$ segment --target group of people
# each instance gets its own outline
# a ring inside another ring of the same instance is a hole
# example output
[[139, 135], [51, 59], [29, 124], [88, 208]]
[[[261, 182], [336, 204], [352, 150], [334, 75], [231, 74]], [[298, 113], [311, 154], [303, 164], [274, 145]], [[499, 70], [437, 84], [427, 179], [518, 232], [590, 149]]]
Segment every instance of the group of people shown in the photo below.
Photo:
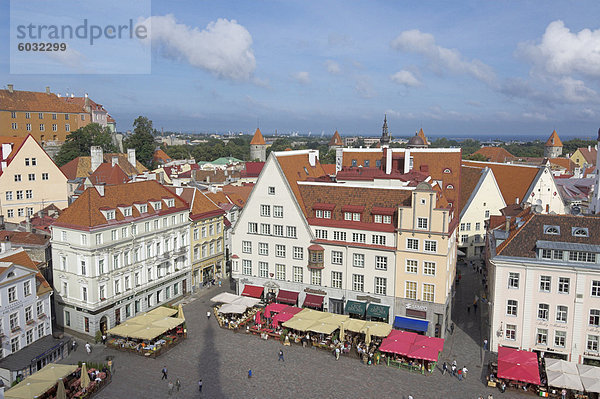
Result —
[[445, 375], [449, 370], [452, 377], [457, 377], [459, 381], [461, 381], [466, 378], [468, 371], [468, 370], [466, 366], [461, 367], [460, 369], [457, 365], [457, 361], [455, 359], [451, 364], [449, 369], [447, 362], [443, 362], [442, 367], [442, 374]]
[[[175, 390], [179, 392], [181, 388], [181, 382], [179, 378], [176, 378], [175, 382], [172, 382], [174, 381], [168, 379], [168, 370], [166, 366], [163, 366], [162, 370], [161, 371], [162, 375], [161, 380], [165, 379], [166, 380], [168, 381], [168, 394], [171, 395]], [[198, 382], [198, 391], [202, 393], [203, 385], [203, 381], [201, 378]]]

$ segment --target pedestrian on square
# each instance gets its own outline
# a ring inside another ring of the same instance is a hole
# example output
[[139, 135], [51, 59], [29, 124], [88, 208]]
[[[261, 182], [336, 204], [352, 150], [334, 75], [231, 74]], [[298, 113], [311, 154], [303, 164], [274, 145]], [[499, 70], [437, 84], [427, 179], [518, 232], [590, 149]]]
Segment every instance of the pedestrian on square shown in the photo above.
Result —
[[284, 355], [282, 350], [280, 350], [279, 353], [278, 361], [284, 361]]
[[493, 395], [491, 393], [488, 395], [488, 399], [493, 399]]
[[466, 377], [468, 370], [465, 365], [464, 367], [463, 365], [462, 372], [463, 378], [467, 379], [466, 378]]
[[177, 378], [175, 384], [175, 385], [177, 392], [179, 392], [181, 387], [181, 383], [179, 378]]
[[336, 346], [335, 353], [336, 360], [339, 360], [340, 354], [340, 349], [341, 348], [337, 347]]
[[201, 378], [198, 383], [198, 388], [199, 392], [202, 392], [203, 382]]
[[76, 339], [73, 339], [72, 344], [72, 351], [76, 351], [77, 345], [76, 341], [74, 340]]
[[462, 369], [459, 368], [457, 372], [458, 376], [458, 380], [461, 381], [462, 381], [463, 377]]
[[107, 337], [105, 333], [103, 333], [102, 338], [102, 342], [105, 346], [106, 342]]
[[457, 375], [456, 374], [457, 366], [454, 364], [452, 364], [451, 368], [451, 372], [453, 377]]
[[92, 348], [91, 350], [91, 346], [88, 341], [85, 345], [86, 351], [88, 355], [91, 354]]
[[446, 362], [444, 362], [442, 366], [442, 374], [445, 375], [448, 370], [448, 367]]
[[168, 379], [168, 371], [166, 366], [163, 366], [162, 371], [162, 376], [161, 380], [164, 379]]
[[468, 305], [467, 308], [467, 313], [470, 313], [470, 305]]
[[252, 372], [251, 368], [248, 372], [248, 378], [251, 378], [252, 376]]
[[209, 311], [207, 311], [206, 316], [207, 314], [207, 319], [210, 319], [211, 312]]
[[173, 392], [174, 385], [172, 381], [169, 381], [168, 383], [169, 397]]
[[483, 343], [483, 347], [484, 351], [487, 351], [488, 349], [488, 340], [486, 339], [484, 339]]
[[566, 389], [563, 388], [561, 392], [561, 399], [566, 399], [567, 392]]

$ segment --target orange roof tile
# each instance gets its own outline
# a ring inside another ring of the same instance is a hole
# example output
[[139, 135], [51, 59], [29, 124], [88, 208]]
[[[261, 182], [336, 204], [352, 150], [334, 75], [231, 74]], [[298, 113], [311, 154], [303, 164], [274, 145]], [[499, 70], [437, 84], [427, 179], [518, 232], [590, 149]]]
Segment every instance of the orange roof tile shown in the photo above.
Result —
[[505, 149], [501, 147], [482, 147], [477, 151], [473, 154], [479, 154], [485, 157], [487, 161], [494, 162], [503, 163], [516, 159], [513, 155]]
[[321, 164], [322, 168], [323, 168], [327, 175], [335, 175], [336, 173], [336, 165], [334, 164]]
[[[74, 159], [61, 167], [61, 171], [66, 175], [68, 179], [72, 180], [79, 177], [87, 177], [92, 173], [91, 168], [91, 156], [82, 156]], [[112, 157], [115, 156], [118, 160], [118, 164], [122, 170], [129, 177], [133, 177], [144, 172], [148, 169], [136, 160], [136, 165], [130, 165], [127, 154], [119, 153], [105, 153], [103, 156], [103, 163], [107, 163], [112, 164]]]
[[125, 183], [130, 180], [126, 173], [122, 169], [119, 165], [112, 166], [112, 163], [102, 163], [89, 177], [91, 183], [95, 185], [101, 183], [108, 185], [112, 185]]
[[559, 166], [560, 167], [567, 170], [569, 172], [573, 172], [576, 166], [578, 165], [574, 163], [574, 162], [567, 158], [550, 158], [549, 160], [550, 164]]
[[298, 187], [297, 182], [325, 176], [327, 175], [325, 171], [317, 159], [314, 166], [311, 166], [309, 162], [309, 154], [305, 152], [289, 155], [284, 152], [276, 156], [276, 159], [282, 170], [301, 208], [304, 206]]
[[72, 104], [65, 101], [53, 93], [25, 91], [13, 91], [12, 93], [7, 90], [0, 90], [0, 110], [17, 111], [44, 112], [75, 113], [85, 113], [84, 109], [77, 104]]
[[180, 197], [188, 204], [190, 211], [190, 217], [195, 220], [222, 215], [225, 213], [222, 209], [198, 189], [189, 187], [168, 187], [166, 188], [174, 194], [181, 190]]
[[563, 145], [555, 129], [550, 136], [545, 144], [545, 146], [550, 147], [562, 147]]
[[266, 145], [266, 143], [262, 134], [259, 128], [257, 128], [253, 137], [250, 143], [250, 145]]
[[156, 161], [160, 161], [169, 162], [171, 161], [171, 158], [160, 148], [156, 150], [153, 155], [153, 159]]
[[527, 166], [523, 165], [505, 164], [471, 161], [463, 160], [463, 165], [472, 166], [482, 168], [489, 167], [493, 172], [496, 180], [506, 204], [508, 205], [516, 203], [517, 198], [521, 203], [524, 197], [536, 176], [539, 170], [537, 167]]
[[418, 133], [418, 136], [422, 138], [424, 143], [428, 145], [431, 143], [427, 140], [427, 139], [422, 128], [421, 128]]
[[[142, 203], [167, 197], [175, 199], [175, 207], [167, 208], [164, 202], [158, 212], [149, 204], [148, 213], [153, 216], [157, 214], [161, 215], [188, 209], [188, 205], [182, 199], [154, 180], [108, 186], [104, 186], [104, 196], [100, 195], [95, 187], [88, 188], [58, 217], [54, 225], [71, 228], [88, 230], [92, 228], [121, 223], [126, 220], [135, 220], [141, 216], [136, 207], [132, 206], [132, 216], [125, 218], [117, 207], [122, 204], [129, 205], [136, 203]], [[116, 210], [115, 220], [107, 221], [100, 210], [107, 208]]]
[[[85, 97], [61, 97], [62, 100], [67, 102], [67, 103], [76, 105], [80, 107], [84, 112], [85, 110]], [[98, 111], [102, 111], [107, 112], [102, 105], [95, 102], [88, 97], [88, 103], [90, 107], [91, 110]]]
[[578, 148], [578, 149], [581, 153], [585, 159], [586, 162], [591, 165], [596, 165], [597, 150], [595, 146], [592, 146], [589, 151], [587, 147]]
[[245, 205], [254, 187], [254, 184], [249, 184], [245, 185], [239, 186], [230, 185], [226, 185], [222, 187], [223, 193], [229, 197], [230, 201], [241, 207]]
[[461, 166], [461, 179], [460, 202], [460, 209], [463, 210], [473, 191], [477, 185], [482, 176], [482, 169], [465, 166]]
[[12, 253], [7, 256], [3, 257], [0, 254], [0, 262], [9, 262], [31, 269], [36, 272], [37, 290], [36, 292], [38, 296], [53, 291], [49, 284], [43, 276], [39, 270], [36, 264], [22, 248], [15, 253]]
[[337, 130], [336, 130], [330, 141], [328, 145], [331, 146], [343, 146], [343, 142]]

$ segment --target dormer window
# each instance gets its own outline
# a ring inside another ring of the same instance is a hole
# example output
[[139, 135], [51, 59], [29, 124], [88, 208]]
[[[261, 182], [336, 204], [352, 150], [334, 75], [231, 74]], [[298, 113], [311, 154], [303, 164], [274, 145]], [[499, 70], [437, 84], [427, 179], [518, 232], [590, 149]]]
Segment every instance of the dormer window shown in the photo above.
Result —
[[161, 210], [161, 202], [159, 201], [155, 201], [151, 203], [151, 204], [155, 211]]
[[304, 168], [305, 173], [308, 177], [309, 173], [308, 170], [305, 166]]
[[560, 233], [560, 227], [558, 226], [544, 226], [544, 234], [555, 235], [559, 235]]
[[139, 212], [142, 213], [147, 213], [148, 210], [147, 205], [148, 204], [141, 204], [139, 207]]
[[454, 189], [454, 186], [452, 184], [448, 184], [446, 187], [446, 189]]
[[572, 230], [572, 236], [577, 237], [589, 237], [589, 233], [587, 228], [575, 227], [573, 227]]
[[448, 174], [452, 173], [451, 170], [452, 169], [447, 168], [445, 169], [444, 169], [443, 173], [447, 173]]
[[170, 208], [175, 206], [175, 200], [172, 198], [167, 198], [169, 199], [165, 199], [166, 206]]
[[374, 215], [374, 223], [376, 223], [391, 224], [392, 219], [390, 215], [381, 215], [378, 214]]
[[102, 209], [101, 211], [106, 219], [107, 221], [114, 220], [115, 218], [115, 213], [116, 213], [114, 209]]
[[120, 207], [119, 209], [123, 215], [124, 217], [128, 217], [132, 216], [132, 208], [129, 206], [125, 207]]
[[331, 217], [331, 211], [325, 210], [315, 210], [315, 217], [317, 218], [321, 218], [330, 219]]

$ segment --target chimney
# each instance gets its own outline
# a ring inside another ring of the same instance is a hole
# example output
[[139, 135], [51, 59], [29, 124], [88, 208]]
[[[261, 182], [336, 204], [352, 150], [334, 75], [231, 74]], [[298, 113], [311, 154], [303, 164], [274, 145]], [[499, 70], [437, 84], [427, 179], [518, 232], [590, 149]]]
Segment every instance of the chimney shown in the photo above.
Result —
[[92, 146], [90, 150], [91, 156], [91, 172], [93, 173], [103, 162], [103, 151], [102, 147], [98, 146]]
[[136, 152], [135, 148], [128, 148], [127, 151], [128, 160], [130, 164], [134, 167], [136, 167]]
[[591, 152], [591, 147], [592, 146], [588, 145], [588, 151]]
[[12, 150], [13, 144], [11, 143], [2, 143], [1, 150], [1, 157], [0, 159], [4, 160], [7, 159], [10, 154]]
[[340, 171], [342, 169], [343, 159], [343, 148], [336, 148], [336, 173]]
[[87, 113], [91, 112], [90, 103], [89, 98], [87, 93], [85, 93], [84, 98], [84, 108]]
[[13, 84], [8, 84], [7, 86], [9, 93], [13, 93], [14, 92], [13, 87], [14, 87]]
[[176, 195], [181, 196], [183, 192], [183, 187], [179, 186], [177, 186], [176, 189]]
[[507, 216], [505, 222], [505, 230], [507, 233], [510, 232], [510, 216]]
[[103, 197], [104, 196], [104, 192], [105, 186], [104, 188], [104, 183], [100, 183], [94, 186], [99, 194], [99, 195]]
[[111, 163], [113, 168], [116, 165], [118, 165], [118, 156], [112, 156]]
[[32, 230], [32, 226], [30, 216], [26, 216], [25, 224], [25, 228], [26, 232], [31, 232]]
[[318, 158], [318, 152], [314, 150], [313, 151], [309, 151], [309, 163], [312, 167], [316, 166], [316, 162]]
[[47, 94], [51, 94], [50, 87], [51, 86], [46, 86], [46, 92]]
[[8, 234], [2, 242], [0, 242], [0, 253], [10, 251], [11, 249], [11, 245], [10, 236], [9, 238]]

